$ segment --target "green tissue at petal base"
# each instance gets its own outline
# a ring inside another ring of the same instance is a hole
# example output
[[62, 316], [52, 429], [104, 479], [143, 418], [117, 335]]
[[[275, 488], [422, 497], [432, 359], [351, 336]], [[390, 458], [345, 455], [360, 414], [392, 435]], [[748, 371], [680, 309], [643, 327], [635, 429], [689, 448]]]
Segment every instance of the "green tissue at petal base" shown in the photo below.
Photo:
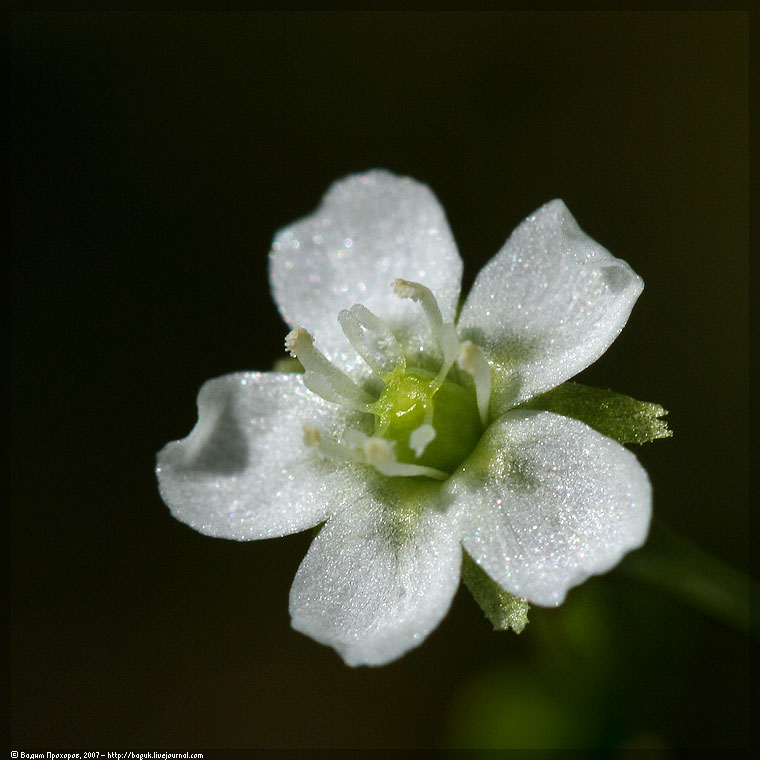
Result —
[[487, 618], [492, 624], [495, 630], [505, 631], [511, 629], [516, 633], [521, 633], [527, 624], [529, 607], [527, 600], [517, 597], [502, 589], [465, 551], [463, 554], [462, 577], [465, 584], [475, 600], [479, 605]]
[[291, 373], [303, 373], [304, 371], [303, 367], [298, 359], [287, 357], [282, 357], [275, 361], [272, 369], [274, 372]]
[[520, 408], [548, 411], [579, 420], [601, 433], [622, 443], [645, 443], [656, 439], [669, 437], [673, 435], [665, 420], [661, 419], [668, 412], [658, 404], [640, 401], [625, 395], [572, 382], [567, 382], [524, 403]]

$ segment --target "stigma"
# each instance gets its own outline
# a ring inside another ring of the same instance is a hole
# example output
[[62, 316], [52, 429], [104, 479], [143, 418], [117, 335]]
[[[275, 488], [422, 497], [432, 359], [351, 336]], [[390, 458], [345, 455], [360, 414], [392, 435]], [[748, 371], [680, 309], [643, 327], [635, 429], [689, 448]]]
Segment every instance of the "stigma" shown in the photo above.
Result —
[[423, 361], [426, 367], [412, 366], [389, 325], [363, 305], [356, 304], [338, 314], [338, 321], [347, 340], [371, 371], [375, 383], [360, 384], [332, 364], [315, 346], [311, 335], [302, 328], [294, 328], [285, 339], [286, 349], [302, 363], [304, 384], [310, 391], [346, 410], [370, 415], [363, 429], [349, 427], [339, 439], [323, 435], [314, 425], [304, 424], [304, 443], [325, 458], [367, 465], [386, 477], [420, 477], [443, 481], [457, 469], [475, 447], [488, 421], [491, 387], [491, 369], [480, 349], [469, 341], [459, 342], [454, 324], [444, 322], [436, 298], [430, 289], [420, 283], [399, 279], [391, 285], [397, 297], [414, 300], [422, 308], [430, 335], [430, 354], [436, 357], [437, 371], [430, 361]]

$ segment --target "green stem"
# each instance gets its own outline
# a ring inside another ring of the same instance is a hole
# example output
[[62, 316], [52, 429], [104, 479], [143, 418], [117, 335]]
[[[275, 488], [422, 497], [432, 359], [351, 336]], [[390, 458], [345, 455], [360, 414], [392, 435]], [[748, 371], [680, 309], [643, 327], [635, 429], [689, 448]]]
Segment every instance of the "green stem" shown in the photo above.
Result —
[[745, 634], [757, 636], [759, 619], [756, 606], [750, 604], [750, 595], [757, 599], [758, 587], [747, 576], [711, 556], [689, 541], [661, 525], [653, 524], [648, 541], [644, 548], [628, 556], [620, 565], [620, 570], [625, 574], [659, 586], [693, 608], [718, 620]]

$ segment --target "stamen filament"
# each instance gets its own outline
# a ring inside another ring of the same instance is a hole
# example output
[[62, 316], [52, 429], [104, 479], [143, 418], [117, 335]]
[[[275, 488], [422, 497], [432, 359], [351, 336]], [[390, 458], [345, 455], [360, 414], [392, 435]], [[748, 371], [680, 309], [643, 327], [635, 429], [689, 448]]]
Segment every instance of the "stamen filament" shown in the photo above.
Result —
[[439, 347], [443, 358], [441, 368], [433, 383], [433, 388], [437, 389], [443, 382], [456, 359], [459, 349], [459, 342], [454, 325], [450, 323], [443, 323], [441, 312], [434, 294], [431, 290], [422, 284], [402, 279], [396, 279], [393, 284], [394, 291], [399, 297], [413, 300], [422, 306], [433, 337]]
[[382, 381], [383, 379], [383, 370], [370, 354], [362, 326], [355, 314], [348, 310], [341, 310], [338, 315], [338, 320], [344, 334], [348, 341], [357, 353], [371, 369], [376, 376]]
[[450, 475], [434, 468], [400, 462], [397, 460], [394, 448], [395, 443], [376, 436], [369, 436], [357, 429], [348, 429], [344, 435], [344, 440], [347, 445], [356, 447], [363, 453], [365, 461], [383, 475], [391, 477], [407, 477], [424, 476], [440, 480], [446, 480]]
[[448, 474], [434, 468], [400, 462], [397, 459], [393, 448], [394, 444], [388, 440], [376, 437], [368, 437], [362, 447], [367, 462], [382, 474], [391, 477], [407, 477], [424, 476], [439, 480], [444, 480], [448, 478]]
[[456, 361], [459, 368], [471, 375], [475, 386], [477, 404], [482, 424], [487, 425], [488, 417], [492, 385], [491, 370], [489, 364], [478, 347], [470, 341], [464, 341], [461, 345]]
[[455, 361], [459, 352], [460, 344], [456, 332], [456, 327], [452, 324], [448, 323], [442, 325], [439, 336], [439, 343], [443, 357], [442, 364], [438, 374], [433, 382], [433, 386], [437, 389], [444, 381]]
[[[303, 328], [296, 328], [286, 336], [285, 345], [292, 356], [300, 361], [306, 371], [304, 381], [307, 386], [316, 393], [329, 401], [344, 404], [343, 400], [352, 402], [352, 409], [357, 404], [364, 406], [370, 405], [374, 400], [371, 396], [358, 386], [346, 375], [331, 363], [314, 345], [312, 336]], [[371, 411], [360, 407], [359, 411]], [[340, 397], [341, 401], [335, 401], [336, 397]]]
[[370, 404], [365, 403], [340, 395], [331, 383], [329, 378], [308, 369], [303, 375], [303, 383], [308, 389], [325, 400], [353, 410], [364, 413], [374, 414], [374, 407]]
[[303, 439], [305, 444], [310, 447], [315, 448], [325, 457], [333, 460], [360, 463], [365, 461], [361, 453], [354, 448], [339, 443], [330, 437], [324, 438], [317, 427], [309, 425], [303, 425], [304, 438]]
[[406, 366], [406, 361], [401, 348], [395, 336], [387, 323], [364, 306], [357, 303], [352, 306], [350, 311], [365, 328], [375, 336], [380, 349], [388, 360], [389, 369]]
[[402, 279], [396, 279], [393, 283], [394, 292], [401, 298], [413, 300], [421, 305], [425, 313], [428, 322], [436, 338], [439, 331], [443, 323], [441, 312], [434, 295], [431, 290], [422, 284]]

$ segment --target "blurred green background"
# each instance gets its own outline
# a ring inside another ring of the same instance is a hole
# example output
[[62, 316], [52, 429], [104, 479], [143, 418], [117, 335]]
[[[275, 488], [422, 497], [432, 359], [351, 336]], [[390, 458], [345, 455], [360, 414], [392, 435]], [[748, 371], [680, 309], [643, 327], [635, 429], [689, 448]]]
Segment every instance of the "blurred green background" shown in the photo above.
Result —
[[334, 652], [289, 629], [287, 591], [310, 536], [243, 544], [205, 538], [172, 519], [158, 496], [153, 473], [155, 452], [168, 440], [185, 436], [195, 422], [195, 395], [203, 380], [234, 370], [268, 368], [283, 352], [284, 328], [268, 293], [267, 254], [274, 230], [311, 211], [330, 182], [348, 173], [381, 166], [428, 183], [444, 205], [465, 262], [465, 287], [520, 220], [552, 197], [562, 197], [585, 230], [641, 274], [647, 285], [625, 330], [610, 350], [578, 379], [665, 405], [676, 436], [635, 449], [654, 482], [656, 519], [739, 572], [748, 570], [748, 325], [748, 13], [454, 13], [16, 13], [11, 16], [11, 219], [13, 284], [12, 747], [33, 747], [491, 747], [710, 748], [748, 745], [750, 645], [742, 633], [690, 607], [661, 587], [621, 568], [574, 590], [559, 610], [534, 609], [524, 634], [494, 633], [464, 589], [439, 629], [418, 649], [383, 669], [349, 669]]

